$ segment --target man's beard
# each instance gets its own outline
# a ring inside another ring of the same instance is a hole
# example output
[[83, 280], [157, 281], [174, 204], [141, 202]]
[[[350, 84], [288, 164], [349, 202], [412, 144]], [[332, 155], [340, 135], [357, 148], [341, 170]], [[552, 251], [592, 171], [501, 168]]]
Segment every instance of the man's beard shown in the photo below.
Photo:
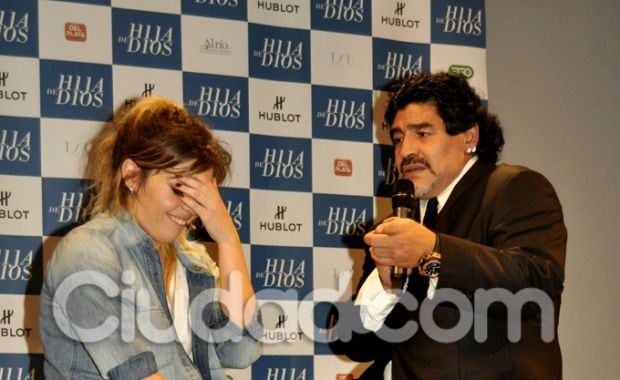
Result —
[[427, 162], [427, 161], [422, 158], [417, 156], [412, 155], [407, 157], [401, 162], [400, 169], [401, 176], [402, 178], [403, 168], [406, 166], [412, 164], [420, 164], [424, 166], [430, 173], [432, 177], [429, 183], [425, 186], [421, 187], [415, 186], [415, 197], [419, 199], [427, 199], [429, 194], [433, 192], [436, 186], [437, 177], [434, 171]]

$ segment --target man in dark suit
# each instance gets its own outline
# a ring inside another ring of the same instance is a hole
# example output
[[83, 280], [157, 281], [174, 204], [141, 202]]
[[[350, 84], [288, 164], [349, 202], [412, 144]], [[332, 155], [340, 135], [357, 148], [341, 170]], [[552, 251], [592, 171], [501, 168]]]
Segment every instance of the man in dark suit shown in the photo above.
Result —
[[[357, 324], [349, 318], [360, 318], [366, 331], [356, 334], [349, 342], [339, 342], [333, 347], [357, 361], [374, 360], [374, 365], [361, 377], [367, 379], [561, 379], [561, 356], [557, 336], [557, 326], [564, 275], [565, 252], [567, 236], [560, 203], [552, 186], [542, 175], [523, 167], [496, 163], [505, 140], [498, 119], [484, 108], [479, 97], [461, 75], [423, 73], [400, 83], [391, 94], [385, 116], [394, 147], [395, 160], [400, 176], [413, 182], [420, 209], [415, 212], [429, 221], [422, 224], [411, 219], [394, 217], [387, 218], [363, 238], [369, 248], [352, 315], [341, 314], [337, 330]], [[394, 288], [391, 275], [393, 266], [403, 268], [409, 273], [404, 290]]]

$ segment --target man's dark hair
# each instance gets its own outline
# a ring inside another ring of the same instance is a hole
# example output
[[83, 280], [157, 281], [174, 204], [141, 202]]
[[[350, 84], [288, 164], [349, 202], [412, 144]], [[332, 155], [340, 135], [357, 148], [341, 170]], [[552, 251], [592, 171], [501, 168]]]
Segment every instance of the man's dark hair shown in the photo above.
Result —
[[492, 163], [496, 162], [504, 144], [503, 132], [498, 119], [496, 115], [488, 113], [474, 89], [470, 87], [465, 77], [460, 74], [450, 74], [441, 72], [436, 74], [428, 73], [422, 73], [395, 83], [390, 95], [385, 114], [385, 121], [390, 127], [394, 120], [396, 113], [412, 103], [426, 103], [435, 105], [438, 113], [446, 125], [446, 130], [449, 135], [455, 135], [465, 131], [477, 124], [479, 128], [479, 141], [477, 145], [477, 154], [481, 160]]

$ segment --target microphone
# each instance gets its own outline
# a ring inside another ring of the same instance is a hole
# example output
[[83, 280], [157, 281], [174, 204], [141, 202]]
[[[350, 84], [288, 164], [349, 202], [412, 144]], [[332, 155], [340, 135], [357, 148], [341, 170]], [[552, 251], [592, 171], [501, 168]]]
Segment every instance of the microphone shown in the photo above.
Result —
[[[393, 211], [393, 216], [404, 218], [412, 218], [414, 210], [416, 209], [416, 203], [414, 185], [412, 181], [405, 179], [400, 179], [395, 182], [393, 194], [391, 198]], [[407, 276], [405, 268], [395, 266], [391, 268], [390, 278], [392, 283], [392, 288], [402, 289]]]

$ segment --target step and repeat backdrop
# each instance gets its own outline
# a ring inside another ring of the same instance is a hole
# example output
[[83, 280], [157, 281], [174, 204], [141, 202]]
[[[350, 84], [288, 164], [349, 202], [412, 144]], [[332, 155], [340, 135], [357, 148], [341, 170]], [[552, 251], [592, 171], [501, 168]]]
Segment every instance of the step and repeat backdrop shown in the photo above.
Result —
[[0, 380], [43, 378], [43, 351], [38, 332], [38, 301], [46, 263], [59, 240], [76, 225], [87, 200], [82, 170], [89, 141], [114, 111], [138, 96], [159, 95], [174, 99], [212, 124], [233, 155], [233, 174], [222, 193], [240, 234], [264, 317], [265, 354], [248, 369], [226, 371], [231, 379], [355, 379], [367, 365], [332, 354], [327, 343], [332, 337], [325, 321], [330, 304], [348, 299], [359, 278], [364, 254], [362, 237], [374, 221], [391, 213], [390, 192], [396, 178], [389, 138], [382, 119], [387, 86], [392, 80], [424, 71], [462, 72], [486, 99], [485, 36], [484, 0], [247, 0], [89, 0], [73, 1], [1, 0], [0, 5]]

